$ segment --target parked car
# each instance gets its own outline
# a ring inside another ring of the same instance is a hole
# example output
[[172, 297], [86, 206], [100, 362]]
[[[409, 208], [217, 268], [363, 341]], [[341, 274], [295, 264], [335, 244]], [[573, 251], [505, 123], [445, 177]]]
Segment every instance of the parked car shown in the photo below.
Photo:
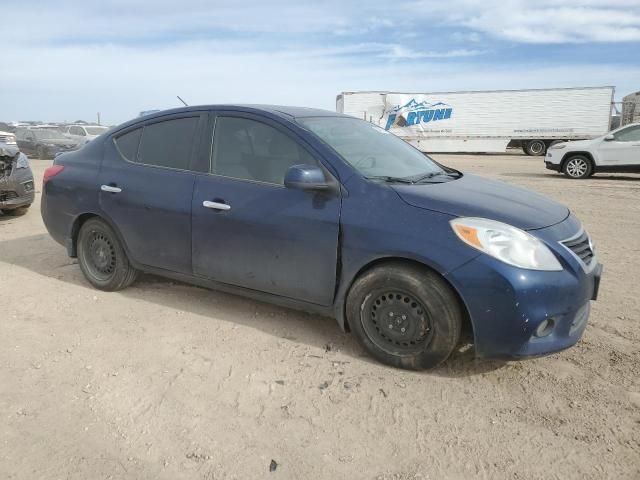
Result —
[[19, 216], [25, 214], [34, 200], [34, 180], [27, 156], [20, 152], [16, 146], [0, 143], [0, 210], [4, 215]]
[[75, 141], [80, 146], [81, 146], [96, 138], [107, 131], [109, 127], [93, 125], [71, 125], [63, 127], [62, 132], [65, 136]]
[[10, 132], [6, 131], [0, 131], [0, 144], [11, 145], [17, 145], [16, 139], [16, 135]]
[[129, 121], [77, 151], [60, 155], [44, 173], [41, 213], [49, 233], [76, 258], [87, 281], [100, 290], [120, 290], [133, 283], [139, 270], [335, 317], [342, 329], [350, 330], [374, 357], [392, 366], [415, 369], [434, 367], [447, 359], [459, 342], [462, 328], [472, 328], [476, 355], [487, 357], [526, 357], [554, 352], [575, 345], [585, 329], [592, 299], [596, 299], [601, 271], [590, 237], [566, 207], [533, 192], [444, 167], [387, 131], [359, 119], [321, 110], [290, 107], [205, 106], [170, 110]]
[[613, 131], [607, 134], [591, 140], [558, 143], [549, 147], [545, 159], [546, 168], [552, 170], [564, 173], [567, 177], [577, 179], [586, 178], [596, 173], [603, 172], [631, 172], [640, 173], [640, 124], [630, 124]]
[[67, 152], [78, 148], [76, 142], [64, 136], [59, 131], [48, 129], [35, 129], [21, 128], [16, 131], [17, 143], [20, 150], [28, 154], [33, 154], [39, 159], [53, 158], [58, 152]]

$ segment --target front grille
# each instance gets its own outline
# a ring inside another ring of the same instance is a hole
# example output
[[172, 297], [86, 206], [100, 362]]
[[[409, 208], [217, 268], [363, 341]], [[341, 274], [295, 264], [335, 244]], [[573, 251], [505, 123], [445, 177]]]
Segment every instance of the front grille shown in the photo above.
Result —
[[18, 198], [18, 196], [17, 192], [13, 191], [0, 191], [0, 202], [2, 202]]
[[562, 241], [561, 243], [577, 256], [586, 267], [590, 266], [596, 257], [588, 234], [583, 230], [579, 236]]

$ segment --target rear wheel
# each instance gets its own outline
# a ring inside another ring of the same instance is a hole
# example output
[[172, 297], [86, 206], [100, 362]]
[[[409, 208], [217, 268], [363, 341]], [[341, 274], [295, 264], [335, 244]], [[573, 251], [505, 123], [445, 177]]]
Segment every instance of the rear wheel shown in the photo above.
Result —
[[386, 364], [396, 367], [416, 370], [433, 368], [447, 359], [459, 341], [463, 312], [456, 295], [449, 286], [438, 274], [419, 267], [400, 264], [389, 264], [368, 271], [356, 280], [349, 293], [346, 306], [348, 324], [360, 343], [373, 357]]
[[87, 220], [82, 226], [78, 236], [77, 244], [79, 265], [85, 277], [96, 288], [107, 291], [114, 291], [124, 289], [134, 281], [137, 275], [137, 270], [131, 266], [122, 245], [112, 228], [103, 221], [96, 218]]
[[575, 179], [581, 179], [589, 177], [593, 172], [593, 166], [590, 160], [586, 157], [582, 155], [577, 155], [569, 158], [564, 162], [563, 168], [563, 172], [567, 177]]
[[545, 154], [546, 150], [546, 146], [543, 140], [530, 140], [525, 144], [524, 148], [525, 154], [532, 156], [540, 156]]

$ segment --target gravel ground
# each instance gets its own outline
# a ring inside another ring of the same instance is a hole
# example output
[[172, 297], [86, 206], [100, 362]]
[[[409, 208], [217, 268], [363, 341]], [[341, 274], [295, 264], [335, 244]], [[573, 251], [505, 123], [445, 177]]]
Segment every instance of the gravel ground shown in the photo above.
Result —
[[[385, 367], [368, 358], [350, 335], [341, 333], [334, 321], [146, 275], [122, 293], [104, 293], [88, 287], [76, 263], [47, 234], [39, 214], [39, 197], [26, 217], [0, 217], [0, 428], [0, 478], [42, 479], [164, 479], [333, 478], [411, 479], [475, 478], [498, 479], [640, 479], [640, 289], [640, 175], [600, 175], [585, 181], [571, 181], [544, 169], [541, 159], [515, 155], [437, 155], [438, 160], [462, 170], [529, 187], [570, 206], [593, 236], [605, 269], [600, 294], [582, 342], [570, 350], [544, 358], [508, 363], [474, 360], [469, 349], [456, 353], [448, 363], [432, 372], [407, 372]], [[38, 185], [48, 161], [33, 161]]]

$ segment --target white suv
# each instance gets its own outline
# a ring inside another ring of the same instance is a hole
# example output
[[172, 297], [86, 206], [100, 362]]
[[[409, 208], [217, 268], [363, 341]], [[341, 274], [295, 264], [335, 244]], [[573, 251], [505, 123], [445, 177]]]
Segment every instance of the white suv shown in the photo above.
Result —
[[549, 147], [545, 159], [546, 168], [564, 173], [567, 177], [579, 179], [588, 177], [599, 172], [633, 172], [640, 173], [640, 123], [624, 126], [605, 135], [594, 139], [569, 142], [563, 142], [554, 144]]
[[63, 135], [75, 141], [80, 146], [82, 146], [108, 130], [108, 127], [93, 125], [70, 125], [64, 127], [62, 131]]

